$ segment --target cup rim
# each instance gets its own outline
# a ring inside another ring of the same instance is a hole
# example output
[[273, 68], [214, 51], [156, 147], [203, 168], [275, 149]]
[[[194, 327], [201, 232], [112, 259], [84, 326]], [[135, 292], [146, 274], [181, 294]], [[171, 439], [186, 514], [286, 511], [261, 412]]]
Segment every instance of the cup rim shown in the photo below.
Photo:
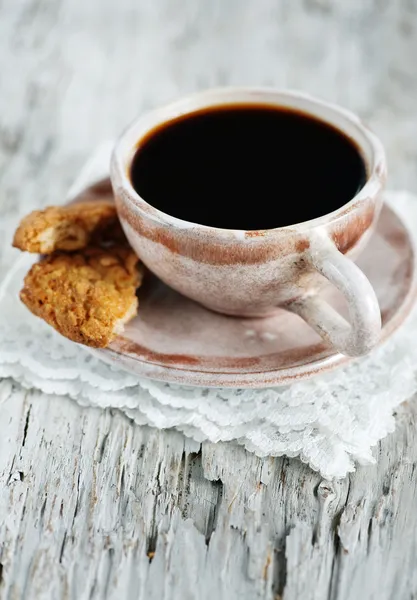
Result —
[[[386, 178], [386, 160], [384, 148], [381, 141], [357, 115], [349, 110], [334, 103], [328, 102], [303, 91], [285, 89], [281, 90], [270, 87], [220, 87], [190, 94], [163, 106], [144, 113], [127, 126], [117, 141], [112, 153], [110, 168], [110, 177], [115, 193], [122, 191], [124, 198], [128, 200], [140, 211], [159, 224], [171, 225], [181, 229], [197, 229], [207, 234], [238, 238], [254, 237], [283, 232], [301, 232], [333, 223], [351, 211], [356, 206], [367, 199], [374, 198], [382, 191]], [[159, 125], [185, 115], [192, 114], [213, 106], [222, 106], [244, 104], [261, 104], [298, 109], [290, 101], [303, 103], [312, 110], [300, 109], [336, 128], [352, 140], [361, 152], [367, 172], [367, 178], [364, 185], [351, 200], [333, 211], [312, 219], [285, 226], [260, 230], [224, 229], [184, 220], [164, 212], [150, 204], [137, 193], [130, 180], [130, 168], [140, 140]], [[351, 127], [368, 145], [368, 153], [364, 152], [364, 146], [341, 126], [335, 125], [332, 119], [316, 115], [317, 109], [344, 121], [346, 128]]]

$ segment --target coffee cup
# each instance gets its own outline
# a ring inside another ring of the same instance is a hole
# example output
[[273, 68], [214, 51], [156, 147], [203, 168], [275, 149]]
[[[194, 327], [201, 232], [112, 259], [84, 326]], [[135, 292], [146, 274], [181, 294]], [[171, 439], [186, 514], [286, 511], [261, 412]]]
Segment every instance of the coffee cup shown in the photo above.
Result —
[[[170, 287], [212, 310], [238, 317], [266, 317], [283, 309], [297, 314], [340, 353], [356, 357], [369, 352], [379, 340], [381, 328], [380, 310], [373, 287], [354, 261], [363, 249], [373, 232], [382, 206], [382, 192], [387, 175], [384, 150], [378, 138], [351, 112], [300, 92], [225, 88], [198, 93], [142, 115], [122, 135], [116, 144], [111, 161], [111, 179], [119, 217], [129, 242], [146, 266]], [[342, 317], [324, 298], [322, 290], [330, 282], [345, 296], [349, 318]], [[257, 182], [251, 187], [252, 159]], [[269, 208], [274, 208], [265, 223], [261, 217]], [[247, 145], [245, 136], [258, 142], [256, 147]], [[222, 158], [211, 164], [219, 147]], [[278, 143], [280, 147], [276, 162], [272, 158]], [[233, 162], [234, 153], [239, 155], [240, 167]], [[295, 222], [280, 221], [281, 214]], [[235, 183], [240, 174], [246, 182]], [[221, 170], [224, 190], [217, 174]], [[271, 140], [259, 145], [271, 133]], [[229, 166], [233, 184], [228, 181]]]

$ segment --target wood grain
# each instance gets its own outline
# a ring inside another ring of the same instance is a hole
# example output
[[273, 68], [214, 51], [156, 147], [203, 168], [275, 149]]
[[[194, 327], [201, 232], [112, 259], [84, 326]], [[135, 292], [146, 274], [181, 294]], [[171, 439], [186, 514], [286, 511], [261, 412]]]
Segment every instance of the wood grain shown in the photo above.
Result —
[[[68, 399], [44, 396], [3, 381], [0, 388], [0, 598], [9, 599], [239, 599], [409, 599], [417, 596], [416, 406], [412, 402], [399, 410], [397, 430], [377, 447], [378, 462], [339, 482], [326, 482], [300, 462], [286, 458], [262, 460], [234, 446], [188, 443], [178, 434], [137, 427], [116, 412], [80, 408]], [[133, 0], [2, 0], [0, 7], [0, 156], [2, 273], [15, 254], [9, 247], [11, 221], [31, 208], [60, 201], [80, 166], [97, 143], [114, 135], [139, 112], [190, 91], [216, 85], [243, 84], [301, 88], [354, 109], [378, 132], [387, 146], [391, 187], [417, 189], [417, 69], [417, 0], [279, 0], [251, 1]]]

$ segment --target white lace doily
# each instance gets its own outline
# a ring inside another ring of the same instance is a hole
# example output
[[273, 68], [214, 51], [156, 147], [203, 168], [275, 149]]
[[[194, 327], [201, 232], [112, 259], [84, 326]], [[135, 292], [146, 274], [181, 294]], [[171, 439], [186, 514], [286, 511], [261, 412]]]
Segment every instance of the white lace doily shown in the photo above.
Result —
[[[137, 423], [160, 428], [174, 428], [199, 441], [230, 441], [239, 444], [261, 456], [298, 456], [326, 478], [342, 477], [354, 469], [354, 462], [373, 463], [372, 447], [395, 427], [394, 409], [417, 390], [417, 310], [408, 318], [406, 327], [402, 327], [389, 341], [370, 355], [346, 367], [310, 380], [288, 386], [260, 390], [206, 389], [170, 385], [140, 378], [113, 368], [91, 355], [82, 347], [63, 338], [41, 320], [34, 317], [17, 299], [23, 278], [33, 261], [33, 256], [23, 254], [2, 283], [0, 290], [0, 377], [12, 377], [26, 387], [34, 387], [45, 393], [70, 396], [81, 405], [118, 408]], [[409, 194], [389, 192], [388, 198], [408, 222], [417, 226], [417, 199]], [[95, 157], [77, 183], [77, 189], [107, 168], [108, 150], [107, 145]]]

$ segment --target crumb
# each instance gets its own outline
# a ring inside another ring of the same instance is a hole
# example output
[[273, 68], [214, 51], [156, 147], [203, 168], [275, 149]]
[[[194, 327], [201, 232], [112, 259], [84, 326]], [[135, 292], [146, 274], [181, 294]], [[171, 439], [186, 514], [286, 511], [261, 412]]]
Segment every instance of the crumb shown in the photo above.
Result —
[[20, 298], [33, 314], [43, 319], [60, 333], [71, 340], [91, 347], [106, 347], [114, 337], [122, 331], [124, 324], [137, 314], [138, 302], [136, 291], [142, 280], [142, 269], [138, 268], [139, 259], [131, 249], [125, 246], [115, 246], [108, 248], [90, 246], [79, 252], [68, 254], [60, 252], [45, 257], [33, 266], [26, 276]]
[[108, 201], [96, 200], [97, 201], [82, 202], [60, 207], [52, 206], [40, 211], [34, 211], [22, 219], [14, 235], [13, 246], [28, 252], [44, 254], [50, 254], [56, 250], [73, 251], [81, 249], [92, 243], [99, 241], [105, 242], [109, 240], [119, 243], [124, 243], [125, 239], [114, 204]]

